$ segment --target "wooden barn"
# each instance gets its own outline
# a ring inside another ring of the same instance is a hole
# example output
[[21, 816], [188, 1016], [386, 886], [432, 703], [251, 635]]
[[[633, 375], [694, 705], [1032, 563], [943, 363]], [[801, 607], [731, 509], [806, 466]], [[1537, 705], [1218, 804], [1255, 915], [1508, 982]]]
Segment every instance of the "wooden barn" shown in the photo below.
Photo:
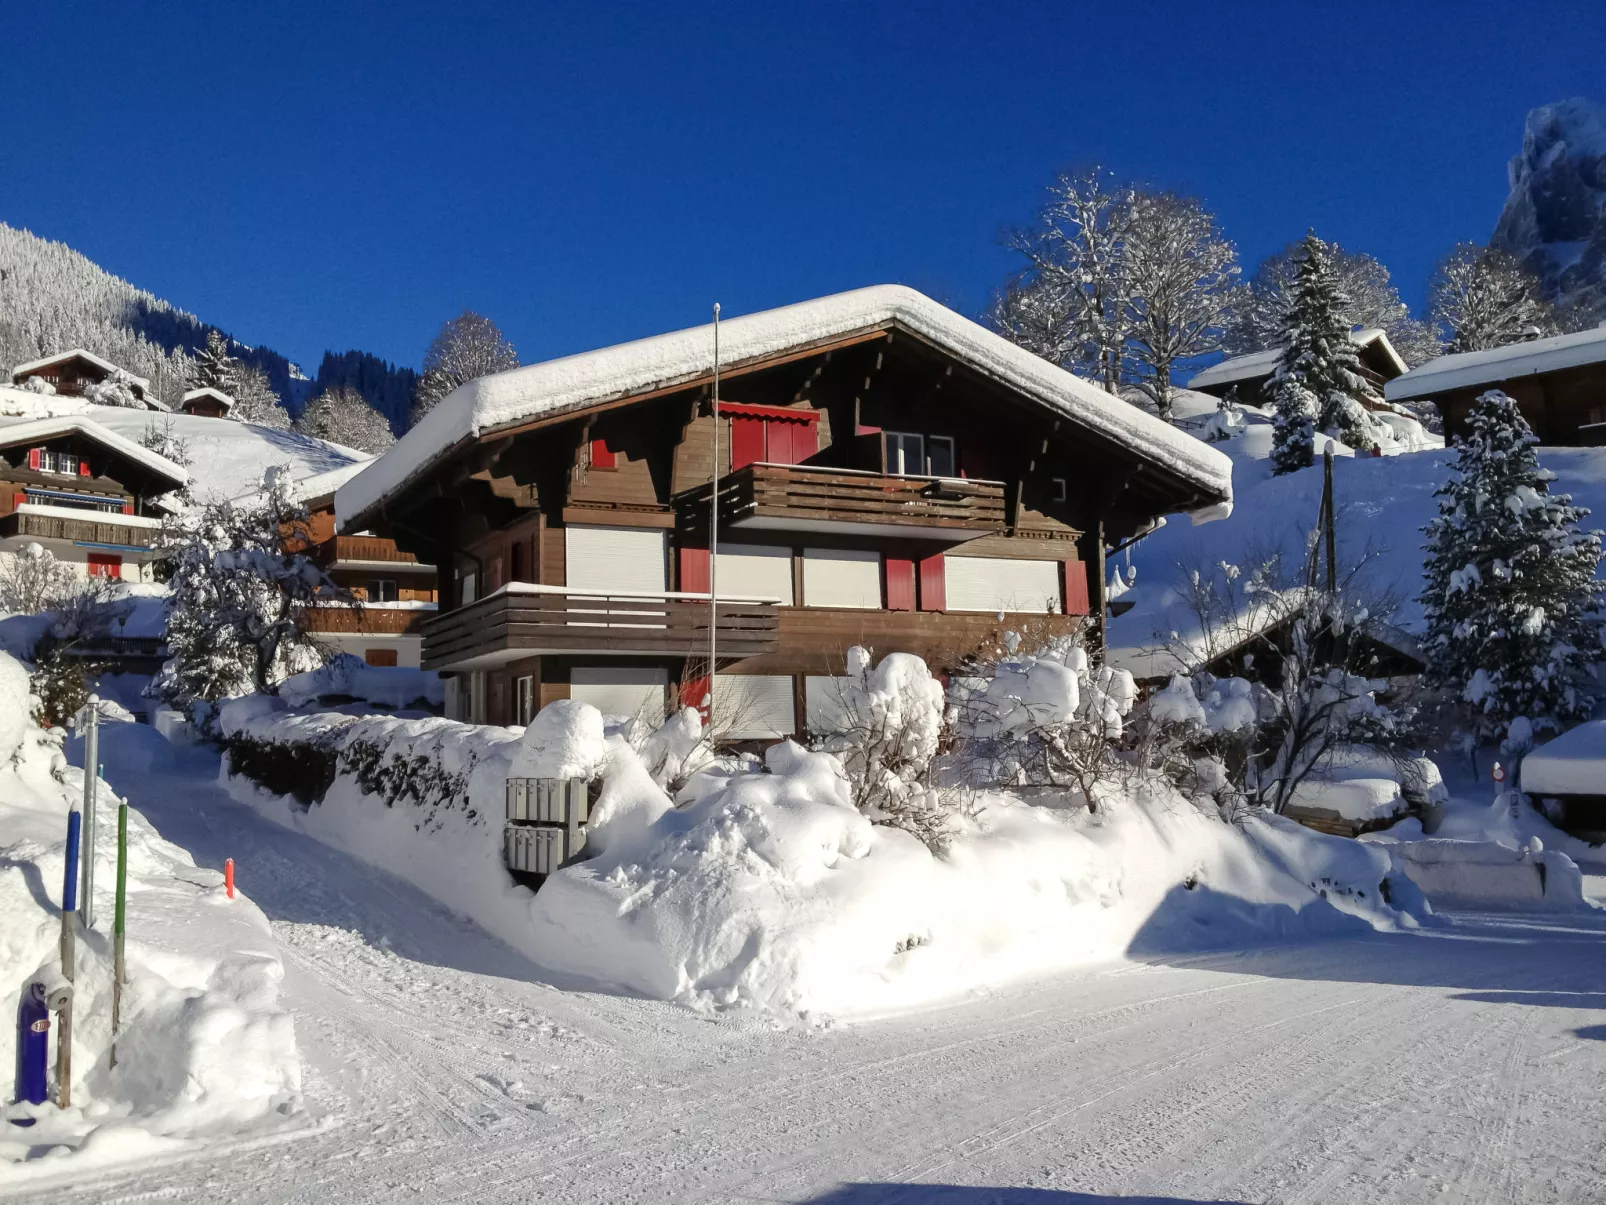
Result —
[[[714, 404], [715, 330], [705, 326], [494, 375], [459, 387], [383, 457], [336, 492], [340, 531], [372, 531], [441, 571], [440, 612], [423, 623], [423, 665], [449, 675], [448, 714], [478, 722], [522, 723], [548, 701], [587, 699], [611, 713], [660, 715], [678, 700], [697, 705], [707, 693], [710, 611], [716, 611], [715, 721], [732, 738], [768, 739], [802, 732], [831, 706], [850, 645], [916, 653], [943, 672], [1009, 627], [1064, 633], [1089, 625], [1100, 638], [1104, 550], [1167, 512], [1218, 513], [1231, 502], [1231, 465], [1225, 456], [905, 287], [879, 286], [723, 322], [717, 409]], [[710, 508], [719, 511], [719, 546], [710, 557]]]
[[1606, 446], [1606, 329], [1605, 325], [1590, 330], [1547, 338], [1535, 338], [1493, 349], [1441, 356], [1388, 383], [1385, 395], [1390, 402], [1432, 402], [1439, 408], [1449, 437], [1464, 433], [1466, 417], [1474, 400], [1487, 390], [1499, 389], [1513, 398], [1543, 444], [1554, 446]]

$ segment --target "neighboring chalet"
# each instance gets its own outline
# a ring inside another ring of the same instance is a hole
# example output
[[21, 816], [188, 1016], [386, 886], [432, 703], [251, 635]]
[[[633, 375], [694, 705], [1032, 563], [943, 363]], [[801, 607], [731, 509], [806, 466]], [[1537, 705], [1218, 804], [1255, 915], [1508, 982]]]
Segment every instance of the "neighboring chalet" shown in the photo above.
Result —
[[[15, 366], [12, 370], [12, 383], [19, 388], [25, 386], [29, 378], [36, 377], [52, 386], [58, 396], [82, 397], [87, 386], [101, 383], [121, 370], [116, 365], [83, 349], [74, 349]], [[149, 380], [125, 373], [132, 396], [147, 409], [163, 411], [167, 408], [151, 393]]]
[[[1187, 388], [1217, 397], [1225, 397], [1231, 392], [1239, 402], [1260, 407], [1269, 407], [1274, 403], [1267, 388], [1282, 353], [1282, 348], [1273, 348], [1227, 359], [1194, 375]], [[1388, 382], [1399, 378], [1409, 370], [1381, 329], [1372, 328], [1353, 331], [1350, 339], [1356, 344], [1361, 364], [1360, 373], [1382, 395]]]
[[1464, 435], [1466, 418], [1473, 401], [1484, 392], [1497, 388], [1513, 398], [1542, 443], [1553, 446], [1606, 446], [1606, 325], [1586, 331], [1546, 338], [1534, 338], [1490, 350], [1446, 355], [1433, 359], [1388, 384], [1385, 395], [1390, 402], [1434, 402], [1443, 417], [1447, 436]]
[[335, 497], [341, 531], [372, 530], [442, 570], [441, 613], [423, 623], [423, 667], [448, 674], [448, 714], [480, 723], [525, 723], [545, 703], [569, 696], [613, 712], [658, 717], [677, 700], [697, 706], [706, 698], [710, 612], [709, 509], [717, 420], [720, 473], [715, 723], [733, 738], [767, 739], [800, 732], [833, 709], [849, 646], [916, 653], [945, 673], [1010, 628], [1041, 634], [1074, 632], [1103, 612], [1104, 550], [1171, 511], [1218, 514], [1231, 504], [1231, 463], [1224, 455], [907, 288], [883, 285], [729, 320], [720, 325], [719, 415], [712, 413], [714, 330], [704, 326], [494, 375], [461, 386]]
[[412, 553], [401, 551], [393, 540], [366, 533], [336, 535], [334, 490], [372, 462], [360, 463], [304, 479], [296, 484], [295, 495], [308, 511], [306, 536], [312, 558], [327, 572], [332, 580], [358, 600], [358, 605], [334, 604], [314, 607], [307, 614], [307, 627], [323, 643], [340, 652], [357, 655], [370, 665], [416, 667], [420, 664], [422, 623], [437, 610], [435, 567], [420, 563]]
[[79, 414], [0, 423], [0, 551], [13, 553], [30, 543], [37, 543], [87, 574], [139, 581], [150, 581], [156, 533], [172, 508], [164, 498], [189, 483], [185, 469]]
[[200, 417], [221, 419], [227, 417], [234, 404], [234, 399], [225, 392], [209, 386], [203, 386], [186, 392], [182, 395], [179, 408], [185, 413]]

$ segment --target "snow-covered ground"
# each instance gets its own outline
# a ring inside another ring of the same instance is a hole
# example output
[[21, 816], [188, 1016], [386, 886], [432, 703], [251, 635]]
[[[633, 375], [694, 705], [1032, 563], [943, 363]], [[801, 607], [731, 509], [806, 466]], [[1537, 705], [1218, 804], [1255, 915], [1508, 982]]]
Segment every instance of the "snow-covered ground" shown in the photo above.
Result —
[[1594, 1199], [1606, 1173], [1597, 1088], [1606, 1070], [1606, 922], [1599, 913], [1561, 917], [1454, 915], [1447, 926], [1200, 956], [1133, 955], [1064, 976], [975, 991], [946, 1007], [844, 1026], [798, 1027], [738, 1014], [701, 1015], [677, 1006], [567, 986], [405, 883], [236, 804], [216, 782], [217, 757], [203, 749], [169, 749], [147, 726], [107, 726], [107, 778], [204, 868], [236, 858], [241, 886], [266, 913], [287, 967], [280, 998], [294, 1015], [303, 1068], [303, 1104], [287, 1132], [228, 1139], [109, 1170], [61, 1169], [52, 1180], [12, 1186], [16, 1199], [64, 1202], [560, 1201], [565, 1202], [1115, 1202], [1578, 1202]]

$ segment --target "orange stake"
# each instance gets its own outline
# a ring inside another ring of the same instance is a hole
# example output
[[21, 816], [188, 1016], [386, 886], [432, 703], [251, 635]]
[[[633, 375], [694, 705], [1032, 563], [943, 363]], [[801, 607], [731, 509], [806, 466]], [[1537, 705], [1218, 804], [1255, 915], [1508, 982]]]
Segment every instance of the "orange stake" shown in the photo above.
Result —
[[231, 857], [225, 860], [224, 872], [226, 892], [227, 898], [234, 899], [234, 861]]

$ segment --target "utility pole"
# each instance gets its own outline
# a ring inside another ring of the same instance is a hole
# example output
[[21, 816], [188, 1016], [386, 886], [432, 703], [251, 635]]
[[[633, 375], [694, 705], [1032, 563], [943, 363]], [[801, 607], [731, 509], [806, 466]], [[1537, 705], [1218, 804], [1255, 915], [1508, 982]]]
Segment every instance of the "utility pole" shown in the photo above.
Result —
[[84, 743], [83, 854], [81, 917], [86, 931], [92, 928], [94, 919], [93, 900], [97, 829], [97, 814], [96, 801], [98, 782], [98, 696], [90, 695], [84, 712], [79, 714], [84, 726], [82, 732]]
[[1323, 511], [1322, 519], [1325, 530], [1326, 572], [1326, 589], [1330, 597], [1335, 596], [1337, 591], [1337, 582], [1335, 520], [1333, 476], [1333, 442], [1329, 439], [1324, 450], [1324, 483], [1322, 507]]
[[713, 358], [712, 381], [713, 445], [709, 543], [709, 630], [707, 687], [708, 707], [707, 718], [710, 725], [714, 722], [716, 656], [717, 652], [717, 552], [719, 493], [721, 470], [719, 391], [720, 357], [719, 340], [720, 305], [716, 302], [713, 307]]

